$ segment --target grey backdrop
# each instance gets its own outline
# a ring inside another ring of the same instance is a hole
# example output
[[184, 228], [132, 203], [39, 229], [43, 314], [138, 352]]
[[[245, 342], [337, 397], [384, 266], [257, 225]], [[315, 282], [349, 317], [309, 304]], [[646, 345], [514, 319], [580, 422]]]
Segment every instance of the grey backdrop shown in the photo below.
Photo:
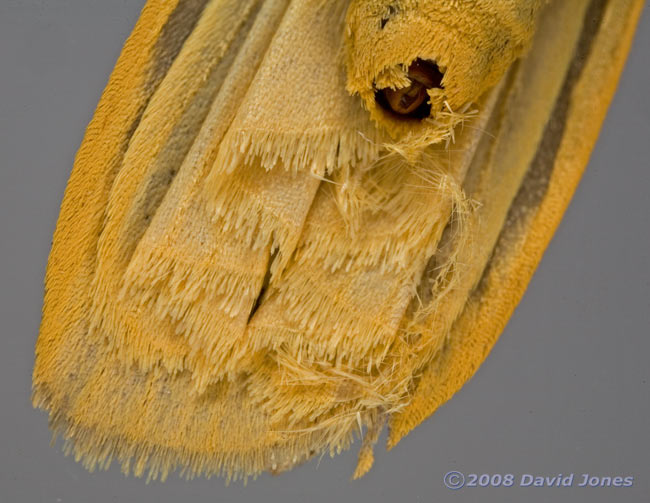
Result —
[[[644, 14], [629, 61], [597, 146], [579, 189], [525, 296], [495, 348], [476, 376], [447, 404], [389, 453], [379, 444], [374, 468], [362, 481], [348, 482], [356, 461], [356, 449], [332, 459], [317, 460], [278, 477], [265, 475], [245, 487], [240, 483], [226, 487], [221, 479], [186, 481], [174, 476], [167, 482], [147, 485], [140, 479], [122, 477], [117, 467], [91, 475], [57, 448], [51, 448], [45, 413], [32, 409], [29, 401], [33, 350], [39, 324], [44, 269], [57, 213], [74, 155], [120, 49], [135, 22], [144, 0], [0, 0], [0, 393], [0, 502], [143, 502], [346, 501], [363, 502], [495, 501], [650, 502], [650, 421], [648, 370], [650, 313], [650, 194], [650, 91], [650, 14]], [[633, 488], [573, 488], [445, 489], [441, 478], [449, 469], [469, 473], [497, 473], [633, 475]]]

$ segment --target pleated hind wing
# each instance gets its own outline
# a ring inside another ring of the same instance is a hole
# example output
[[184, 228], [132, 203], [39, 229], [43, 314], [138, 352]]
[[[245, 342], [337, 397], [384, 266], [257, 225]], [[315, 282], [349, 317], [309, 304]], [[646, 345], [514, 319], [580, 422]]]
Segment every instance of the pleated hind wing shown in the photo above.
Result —
[[[324, 6], [316, 2], [214, 0], [206, 2], [183, 2], [172, 6], [149, 2], [124, 49], [78, 155], [62, 208], [48, 268], [46, 300], [34, 372], [34, 403], [49, 410], [53, 430], [69, 440], [68, 448], [89, 467], [106, 466], [116, 458], [127, 472], [164, 477], [177, 466], [188, 475], [216, 473], [243, 478], [267, 470], [285, 469], [323, 450], [348, 447], [358, 421], [313, 421], [313, 409], [333, 418], [331, 388], [304, 393], [306, 410], [296, 405], [295, 418], [279, 413], [289, 385], [279, 393], [276, 353], [248, 333], [249, 320], [261, 302], [261, 291], [277, 281], [292, 259], [314, 199], [330, 200], [330, 192], [318, 190], [324, 175], [370, 161], [379, 149], [378, 132], [345, 87], [345, 68], [336, 55], [342, 52], [346, 2]], [[284, 96], [288, 85], [306, 72], [319, 78], [306, 79], [294, 95]], [[297, 40], [312, 50], [296, 51]], [[281, 395], [278, 402], [268, 403], [275, 393]], [[313, 99], [327, 95], [332, 103]], [[332, 228], [342, 227], [335, 217]]]

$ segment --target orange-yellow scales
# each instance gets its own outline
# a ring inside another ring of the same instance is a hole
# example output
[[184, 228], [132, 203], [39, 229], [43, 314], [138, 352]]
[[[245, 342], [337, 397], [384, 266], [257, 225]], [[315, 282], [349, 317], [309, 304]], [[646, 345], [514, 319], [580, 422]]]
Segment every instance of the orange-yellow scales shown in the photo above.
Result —
[[119, 59], [79, 151], [61, 209], [47, 271], [45, 303], [33, 377], [33, 404], [49, 411], [52, 429], [66, 438], [66, 448], [91, 469], [118, 460], [126, 472], [163, 478], [178, 467], [186, 475], [221, 474], [230, 479], [286, 470], [325, 450], [335, 454], [363, 436], [356, 477], [372, 467], [372, 447], [387, 421], [391, 447], [461, 387], [486, 356], [518, 302], [581, 176], [621, 71], [643, 3], [639, 0], [392, 0], [149, 0]]

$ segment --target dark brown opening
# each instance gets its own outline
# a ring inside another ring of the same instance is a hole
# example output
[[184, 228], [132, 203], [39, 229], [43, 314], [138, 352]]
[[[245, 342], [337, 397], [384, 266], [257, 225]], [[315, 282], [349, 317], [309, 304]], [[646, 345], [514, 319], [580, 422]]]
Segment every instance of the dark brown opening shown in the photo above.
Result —
[[405, 88], [395, 90], [389, 89], [383, 89], [375, 91], [375, 101], [383, 108], [399, 118], [408, 118], [423, 119], [429, 116], [431, 112], [431, 106], [426, 90], [434, 88], [442, 88], [443, 75], [436, 63], [420, 59], [416, 59], [409, 67], [408, 74], [412, 84]]

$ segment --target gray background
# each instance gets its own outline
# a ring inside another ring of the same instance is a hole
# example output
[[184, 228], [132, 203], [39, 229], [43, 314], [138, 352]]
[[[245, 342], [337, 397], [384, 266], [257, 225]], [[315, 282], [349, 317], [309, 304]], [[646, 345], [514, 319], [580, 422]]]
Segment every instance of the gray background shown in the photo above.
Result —
[[[149, 502], [324, 501], [364, 502], [495, 501], [650, 502], [650, 422], [648, 370], [650, 313], [650, 197], [650, 106], [649, 93], [650, 14], [646, 9], [629, 61], [594, 154], [574, 199], [527, 292], [497, 345], [476, 376], [447, 404], [389, 453], [378, 444], [375, 467], [362, 481], [348, 482], [356, 461], [356, 449], [332, 459], [326, 456], [278, 477], [265, 475], [245, 487], [238, 483], [226, 487], [221, 479], [186, 481], [174, 476], [167, 482], [146, 485], [141, 479], [123, 477], [115, 465], [107, 472], [89, 474], [57, 448], [51, 448], [45, 413], [32, 410], [29, 399], [31, 372], [42, 299], [42, 281], [53, 228], [74, 155], [120, 49], [135, 22], [144, 0], [0, 0], [0, 364], [0, 502]], [[451, 469], [469, 473], [497, 473], [634, 475], [633, 488], [505, 489], [467, 488], [454, 492], [443, 487], [442, 476]]]

